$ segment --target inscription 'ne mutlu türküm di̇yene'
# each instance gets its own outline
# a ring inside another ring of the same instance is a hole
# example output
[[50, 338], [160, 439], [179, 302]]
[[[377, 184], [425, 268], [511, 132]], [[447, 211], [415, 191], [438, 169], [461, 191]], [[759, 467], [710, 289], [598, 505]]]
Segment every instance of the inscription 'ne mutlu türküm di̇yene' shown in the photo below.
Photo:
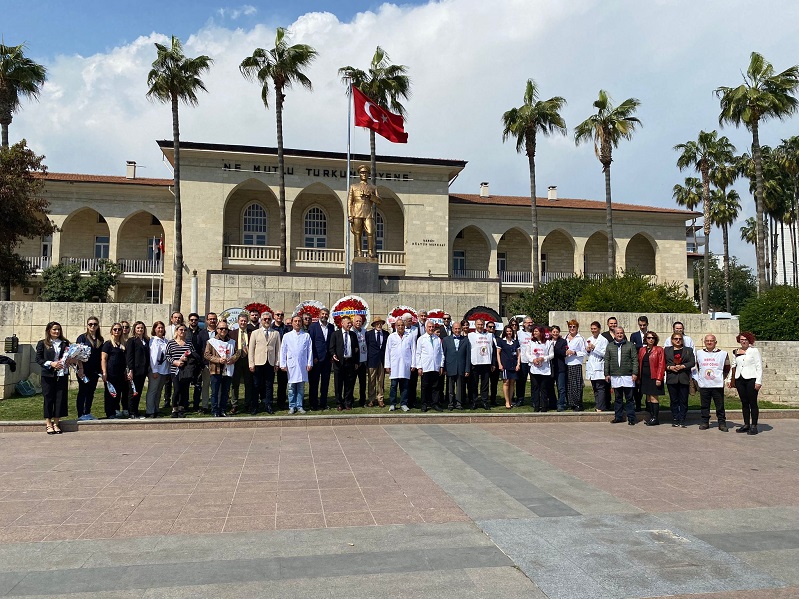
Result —
[[[306, 168], [302, 169], [296, 169], [298, 173], [305, 171], [307, 176], [312, 177], [338, 179], [342, 179], [346, 180], [346, 169]], [[223, 162], [223, 170], [248, 170], [252, 172], [258, 172], [275, 173], [279, 171], [277, 165], [252, 165], [252, 169], [243, 169], [241, 163], [231, 163]], [[381, 172], [377, 171], [377, 180], [410, 181], [409, 173], [399, 173]], [[286, 166], [283, 172], [287, 175], [295, 175], [295, 167], [291, 166]], [[350, 172], [350, 178], [358, 178], [358, 173], [353, 168]]]

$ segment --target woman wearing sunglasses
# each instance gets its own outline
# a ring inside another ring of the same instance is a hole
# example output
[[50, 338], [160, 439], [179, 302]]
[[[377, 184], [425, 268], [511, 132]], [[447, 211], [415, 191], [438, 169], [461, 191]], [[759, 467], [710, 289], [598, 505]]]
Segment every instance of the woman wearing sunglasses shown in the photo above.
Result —
[[84, 376], [88, 379], [85, 383], [82, 379], [78, 379], [77, 412], [79, 421], [92, 420], [96, 419], [91, 413], [92, 404], [101, 371], [101, 348], [104, 342], [100, 329], [99, 318], [91, 315], [87, 320], [86, 327], [86, 332], [77, 338], [76, 343], [91, 347], [90, 357], [83, 365]]
[[687, 413], [689, 390], [691, 375], [691, 370], [696, 364], [693, 349], [684, 345], [684, 337], [681, 333], [673, 332], [671, 339], [672, 345], [664, 349], [666, 368], [666, 383], [668, 388], [673, 421], [671, 427], [687, 428], [685, 421]]
[[165, 339], [166, 327], [162, 321], [156, 321], [153, 325], [149, 345], [149, 354], [150, 364], [148, 382], [148, 390], [146, 400], [146, 417], [151, 418], [157, 418], [162, 389], [170, 376], [170, 366], [166, 354], [167, 340]]
[[110, 330], [110, 339], [105, 342], [101, 349], [101, 359], [102, 379], [105, 384], [104, 397], [105, 414], [107, 418], [129, 418], [128, 405], [128, 397], [129, 387], [126, 372], [127, 365], [122, 325], [114, 322]]
[[644, 422], [648, 426], [659, 425], [659, 397], [664, 395], [663, 381], [666, 367], [664, 349], [658, 345], [659, 341], [658, 335], [652, 331], [647, 331], [644, 337], [644, 345], [638, 351], [639, 369], [642, 395], [646, 397], [646, 403], [650, 418]]

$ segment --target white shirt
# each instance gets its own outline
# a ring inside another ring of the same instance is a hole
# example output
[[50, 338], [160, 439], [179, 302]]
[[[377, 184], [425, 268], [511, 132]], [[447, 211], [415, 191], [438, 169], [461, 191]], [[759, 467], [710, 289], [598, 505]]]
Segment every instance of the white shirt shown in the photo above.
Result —
[[586, 363], [586, 377], [590, 380], [604, 380], [604, 357], [608, 342], [607, 339], [600, 334], [598, 337], [591, 337], [586, 341], [592, 344], [593, 350], [589, 351], [586, 345], [587, 358]]
[[418, 338], [416, 347], [415, 358], [413, 367], [417, 369], [422, 369], [423, 372], [438, 372], [443, 366], [443, 350], [440, 338], [434, 333], [431, 335], [426, 333]]
[[166, 375], [170, 374], [170, 365], [166, 355], [166, 351], [167, 339], [155, 336], [150, 338], [150, 356], [151, 372], [161, 375]]
[[[689, 347], [695, 350], [695, 344], [691, 337], [687, 335], [683, 334], [683, 343], [684, 347]], [[672, 346], [671, 336], [670, 334], [666, 340], [665, 340], [664, 344], [664, 348]]]
[[[532, 339], [527, 347], [528, 359], [530, 366], [530, 373], [533, 374], [549, 376], [551, 373], [550, 361], [554, 358], [554, 345], [551, 341], [547, 341], [540, 343]], [[534, 359], [542, 358], [543, 362], [539, 365], [534, 364]]]
[[517, 340], [519, 341], [521, 354], [521, 363], [529, 363], [528, 360], [527, 347], [529, 343], [532, 338], [532, 333], [521, 330], [517, 334]]
[[321, 320], [317, 321], [319, 322], [322, 332], [324, 340], [327, 341], [328, 331], [328, 330], [327, 326], [328, 322], [324, 322], [323, 324]]
[[350, 336], [349, 331], [342, 329], [343, 342], [344, 346], [344, 358], [352, 358], [351, 340]]
[[490, 365], [492, 362], [493, 352], [495, 352], [495, 339], [493, 334], [486, 331], [482, 333], [475, 332], [471, 332], [467, 335], [471, 345], [471, 362], [473, 366], [480, 365]]
[[367, 362], [367, 351], [366, 336], [366, 332], [362, 327], [360, 330], [353, 327], [353, 331], [355, 332], [358, 339], [359, 345], [359, 349], [360, 353], [359, 358], [360, 363]]
[[390, 334], [387, 340], [385, 358], [385, 367], [391, 369], [390, 375], [390, 379], [409, 379], [414, 358], [414, 344], [415, 336], [406, 331], [401, 338], [397, 332]]
[[586, 350], [585, 339], [577, 332], [575, 336], [570, 340], [567, 335], [566, 339], [569, 350], [576, 352], [574, 355], [567, 355], [565, 358], [565, 362], [566, 366], [582, 365], [584, 357], [586, 356]]

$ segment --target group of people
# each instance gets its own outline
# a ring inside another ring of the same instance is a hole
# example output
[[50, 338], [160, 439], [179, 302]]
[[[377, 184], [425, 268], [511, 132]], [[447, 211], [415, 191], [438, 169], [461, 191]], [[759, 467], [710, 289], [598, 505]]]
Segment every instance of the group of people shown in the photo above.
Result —
[[[496, 322], [480, 318], [453, 323], [448, 313], [438, 323], [428, 319], [426, 311], [404, 314], [386, 330], [383, 318], [374, 318], [367, 331], [363, 315], [341, 316], [339, 327], [333, 327], [328, 309], [321, 309], [316, 321], [308, 314], [294, 316], [285, 324], [283, 311], [260, 313], [255, 309], [239, 314], [235, 328], [212, 312], [206, 313], [204, 328], [197, 313], [189, 314], [187, 325], [179, 311], [171, 314], [169, 325], [157, 320], [149, 329], [142, 321], [113, 323], [105, 340], [97, 317], [89, 317], [86, 330], [75, 342], [90, 347], [89, 358], [81, 362], [66, 357], [68, 344], [58, 322], [50, 322], [36, 349], [36, 362], [41, 366], [46, 432], [59, 434], [59, 420], [67, 415], [68, 371], [73, 364], [78, 373], [77, 420], [94, 420], [91, 409], [99, 379], [103, 382], [106, 418], [157, 418], [162, 400], [174, 419], [192, 410], [220, 417], [246, 410], [252, 415], [288, 408], [289, 414], [328, 409], [350, 410], [356, 405], [355, 388], [359, 388], [359, 406], [408, 411], [418, 405], [422, 412], [490, 408], [495, 405], [500, 382], [506, 410], [524, 405], [528, 378], [530, 382], [530, 404], [535, 411], [582, 411], [585, 377], [591, 382], [597, 411], [608, 411], [611, 391], [615, 393], [613, 422], [635, 423], [645, 397], [649, 425], [659, 425], [659, 399], [668, 389], [674, 427], [684, 427], [691, 381], [700, 388], [702, 429], [709, 428], [711, 400], [715, 404], [719, 430], [726, 431], [723, 384], [737, 387], [743, 406], [744, 424], [738, 431], [757, 435], [757, 395], [762, 380], [762, 363], [751, 333], [741, 333], [732, 358], [717, 348], [715, 335], [705, 335], [703, 348], [697, 350], [678, 321], [662, 348], [645, 315], [638, 319], [639, 329], [628, 338], [615, 318], [608, 319], [605, 333], [598, 322], [591, 322], [591, 336], [582, 337], [577, 320], [568, 321], [566, 336], [557, 325], [547, 328], [534, 324], [531, 318], [511, 319], [499, 333]], [[333, 379], [335, 407], [327, 403], [331, 374]], [[390, 382], [387, 400], [384, 394], [386, 375]], [[147, 382], [143, 406], [140, 398]]]

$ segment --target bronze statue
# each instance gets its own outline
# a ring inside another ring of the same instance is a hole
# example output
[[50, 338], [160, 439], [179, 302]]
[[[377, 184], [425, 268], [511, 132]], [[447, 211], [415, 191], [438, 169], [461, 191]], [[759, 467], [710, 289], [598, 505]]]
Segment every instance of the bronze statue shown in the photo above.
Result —
[[347, 205], [348, 213], [348, 220], [351, 225], [351, 231], [355, 237], [354, 258], [363, 256], [362, 247], [362, 232], [366, 232], [368, 249], [367, 256], [371, 258], [376, 258], [375, 243], [376, 231], [373, 207], [380, 204], [380, 199], [376, 187], [368, 183], [370, 168], [364, 164], [358, 167], [360, 182], [350, 188]]

